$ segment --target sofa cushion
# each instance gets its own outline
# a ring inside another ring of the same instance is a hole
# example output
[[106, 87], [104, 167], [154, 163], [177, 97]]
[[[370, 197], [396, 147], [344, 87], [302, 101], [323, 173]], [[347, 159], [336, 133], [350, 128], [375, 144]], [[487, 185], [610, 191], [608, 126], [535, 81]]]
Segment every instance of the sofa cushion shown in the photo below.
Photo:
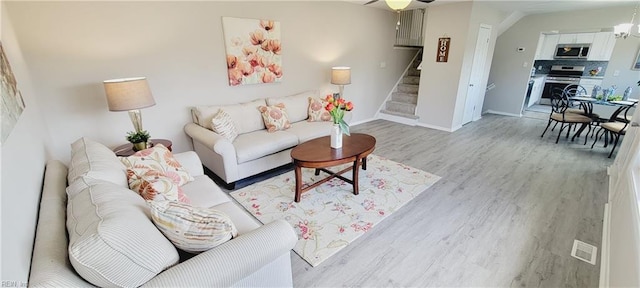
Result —
[[83, 137], [71, 144], [71, 159], [69, 165], [69, 172], [67, 176], [68, 183], [72, 183], [79, 178], [83, 176], [89, 177], [95, 179], [108, 181], [123, 187], [127, 187], [126, 168], [118, 159], [114, 152], [105, 146], [99, 143]]
[[224, 192], [206, 175], [202, 175], [200, 176], [196, 176], [194, 181], [186, 184], [181, 187], [185, 194], [189, 199], [192, 206], [203, 207], [211, 207], [223, 203], [232, 201], [228, 195]]
[[285, 106], [282, 102], [273, 106], [260, 106], [259, 109], [262, 115], [263, 120], [268, 132], [273, 132], [281, 130], [285, 130], [291, 127], [291, 124], [289, 120]]
[[266, 103], [264, 99], [257, 99], [251, 102], [229, 105], [200, 106], [194, 107], [196, 117], [199, 125], [206, 128], [213, 130], [211, 125], [212, 119], [219, 110], [222, 109], [229, 115], [237, 129], [239, 134], [248, 133], [254, 131], [265, 129], [265, 127], [260, 113], [257, 108], [260, 106], [264, 106]]
[[302, 143], [315, 138], [331, 135], [330, 134], [332, 127], [332, 122], [311, 122], [303, 121], [301, 122], [293, 123], [291, 128], [287, 129], [285, 133], [290, 133], [294, 135], [299, 139], [300, 143]]
[[67, 228], [69, 236], [69, 260], [79, 275], [94, 285], [102, 287], [110, 286], [131, 287], [142, 285], [167, 268], [178, 263], [179, 257], [176, 248], [158, 230], [150, 220], [149, 209], [144, 200], [134, 192], [124, 187], [106, 181], [83, 178], [77, 179], [86, 183], [84, 191], [69, 196], [67, 206]]
[[218, 113], [212, 118], [211, 126], [213, 131], [221, 135], [226, 138], [231, 142], [238, 136], [238, 132], [236, 127], [231, 118], [224, 110], [225, 109], [220, 109]]
[[245, 234], [262, 226], [254, 217], [247, 213], [245, 209], [238, 205], [233, 202], [227, 202], [212, 207], [212, 208], [222, 212], [229, 216], [231, 220], [234, 224], [237, 229], [239, 235]]
[[293, 134], [287, 133], [287, 131], [277, 131], [273, 133], [270, 133], [264, 130], [239, 135], [234, 142], [234, 146], [236, 150], [236, 155], [238, 164], [257, 159], [295, 146], [298, 144], [298, 138]]
[[156, 226], [175, 246], [184, 251], [192, 253], [197, 253], [205, 251], [215, 247], [230, 240], [238, 234], [237, 230], [230, 218], [224, 213], [213, 208], [195, 207], [185, 203], [174, 201], [147, 201], [150, 208], [153, 221]]
[[288, 96], [271, 98], [267, 98], [266, 101], [267, 105], [272, 106], [280, 103], [284, 104], [286, 108], [288, 113], [289, 119], [292, 123], [298, 122], [304, 120], [308, 118], [308, 108], [309, 104], [308, 99], [310, 97], [318, 98], [319, 94], [317, 90], [312, 90]]
[[309, 118], [308, 119], [309, 122], [324, 121], [331, 121], [332, 119], [330, 113], [324, 107], [329, 103], [320, 98], [314, 97], [308, 97], [309, 104], [308, 111]]

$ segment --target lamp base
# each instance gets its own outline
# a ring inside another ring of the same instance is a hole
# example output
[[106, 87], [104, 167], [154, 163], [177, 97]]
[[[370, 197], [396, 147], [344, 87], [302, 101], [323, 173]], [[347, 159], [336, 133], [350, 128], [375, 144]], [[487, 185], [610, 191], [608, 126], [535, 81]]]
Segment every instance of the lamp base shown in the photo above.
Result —
[[131, 120], [134, 127], [134, 131], [137, 132], [143, 131], [142, 130], [142, 124], [141, 111], [137, 109], [133, 110], [129, 110], [128, 112]]

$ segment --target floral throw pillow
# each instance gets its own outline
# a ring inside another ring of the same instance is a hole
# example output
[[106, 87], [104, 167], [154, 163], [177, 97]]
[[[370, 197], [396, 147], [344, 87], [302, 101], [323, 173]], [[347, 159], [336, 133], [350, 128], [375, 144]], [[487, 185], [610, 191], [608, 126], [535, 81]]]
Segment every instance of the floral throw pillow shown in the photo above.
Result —
[[160, 174], [156, 175], [152, 175], [155, 173], [147, 173], [140, 175], [136, 174], [133, 169], [127, 169], [127, 176], [130, 189], [136, 192], [146, 200], [169, 200], [178, 201], [186, 203], [190, 203], [190, 201], [181, 188], [174, 179], [165, 176]]
[[238, 132], [231, 118], [228, 113], [221, 109], [216, 113], [212, 119], [212, 130], [226, 138], [231, 142], [238, 136]]
[[155, 199], [157, 195], [162, 195], [164, 199], [188, 202], [187, 198], [182, 192], [181, 186], [194, 180], [194, 179], [173, 156], [171, 152], [163, 144], [158, 144], [150, 148], [140, 151], [128, 157], [120, 157], [120, 159], [127, 169], [127, 178], [130, 189], [137, 192], [144, 198], [148, 200]]
[[280, 103], [272, 106], [259, 106], [258, 108], [262, 115], [263, 120], [268, 132], [274, 132], [280, 130], [285, 130], [291, 127], [291, 124], [288, 118], [284, 104]]
[[331, 116], [328, 111], [324, 108], [326, 104], [322, 99], [317, 98], [309, 97], [308, 117], [308, 121], [311, 122], [327, 121], [331, 121]]
[[187, 252], [193, 253], [197, 253], [205, 251], [215, 247], [237, 236], [238, 232], [234, 224], [226, 214], [220, 211], [210, 208], [198, 207], [194, 207], [188, 204], [174, 201], [147, 201], [150, 208], [152, 219], [157, 228], [178, 248]]

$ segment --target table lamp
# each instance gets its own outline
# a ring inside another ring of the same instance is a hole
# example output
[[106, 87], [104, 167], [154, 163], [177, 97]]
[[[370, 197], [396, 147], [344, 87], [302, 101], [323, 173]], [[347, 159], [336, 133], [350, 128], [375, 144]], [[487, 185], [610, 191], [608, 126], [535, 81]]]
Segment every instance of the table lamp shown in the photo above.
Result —
[[136, 78], [128, 78], [107, 80], [103, 82], [109, 108], [110, 111], [128, 111], [136, 133], [142, 131], [142, 119], [140, 109], [156, 105], [145, 77], [138, 77]]
[[332, 67], [331, 82], [331, 84], [338, 85], [339, 87], [339, 97], [343, 99], [343, 95], [344, 85], [347, 85], [351, 83], [351, 78], [350, 67]]

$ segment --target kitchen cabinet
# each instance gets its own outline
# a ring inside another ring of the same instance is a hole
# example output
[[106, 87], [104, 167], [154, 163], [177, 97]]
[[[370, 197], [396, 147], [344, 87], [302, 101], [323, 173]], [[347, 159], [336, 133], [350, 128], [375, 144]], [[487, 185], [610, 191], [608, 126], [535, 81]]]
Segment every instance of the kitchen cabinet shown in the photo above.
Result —
[[541, 34], [539, 41], [535, 60], [553, 60], [556, 48], [560, 35], [558, 34]]
[[532, 77], [531, 81], [534, 81], [532, 87], [528, 103], [527, 102], [527, 107], [530, 107], [540, 101], [544, 87], [545, 77], [543, 76], [535, 76], [537, 77]]
[[593, 43], [595, 35], [595, 33], [567, 33], [565, 34], [560, 34], [557, 45], [558, 44], [588, 44]]
[[584, 87], [586, 90], [587, 94], [591, 95], [593, 90], [594, 86], [599, 85], [597, 86], [602, 86], [602, 79], [588, 79], [590, 78], [584, 79], [584, 78], [580, 80], [580, 85]]
[[612, 55], [616, 40], [613, 32], [599, 32], [595, 33], [594, 37], [587, 60], [592, 61], [609, 61]]

